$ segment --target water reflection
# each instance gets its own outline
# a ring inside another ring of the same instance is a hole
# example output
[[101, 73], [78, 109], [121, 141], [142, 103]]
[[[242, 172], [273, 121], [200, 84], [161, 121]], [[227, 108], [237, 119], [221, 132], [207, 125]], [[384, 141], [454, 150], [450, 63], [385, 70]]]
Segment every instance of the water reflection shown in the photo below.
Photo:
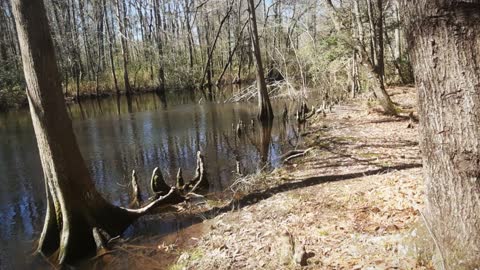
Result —
[[[191, 92], [184, 95], [164, 96], [153, 94], [84, 101], [80, 104], [70, 105], [68, 109], [82, 154], [98, 188], [107, 199], [119, 205], [127, 205], [130, 201], [130, 173], [134, 168], [137, 172], [144, 197], [149, 196], [146, 189], [150, 175], [154, 167], [160, 167], [168, 183], [174, 184], [177, 169], [182, 168], [186, 181], [194, 175], [197, 150], [201, 150], [205, 157], [211, 192], [223, 191], [230, 186], [237, 159], [246, 173], [253, 173], [264, 168], [274, 167], [280, 164], [278, 157], [292, 147], [286, 142], [295, 140], [296, 131], [277, 117], [271, 126], [263, 127], [255, 121], [255, 128], [250, 125], [255, 116], [254, 104], [218, 104], [208, 103], [199, 105]], [[22, 262], [26, 252], [31, 251], [32, 241], [39, 233], [45, 209], [43, 176], [29, 113], [25, 111], [0, 115], [0, 240], [3, 244], [0, 248], [0, 269], [16, 268], [15, 262]], [[184, 221], [180, 224], [171, 224], [154, 226], [144, 225], [144, 227], [164, 233], [189, 224]], [[243, 136], [238, 137], [236, 131], [232, 126], [241, 121], [247, 124]], [[273, 104], [278, 115], [282, 111], [283, 104]]]
[[260, 125], [261, 126], [260, 133], [260, 148], [261, 166], [262, 168], [266, 168], [269, 164], [266, 163], [269, 161], [269, 152], [270, 148], [271, 138], [273, 124], [272, 122], [268, 122]]

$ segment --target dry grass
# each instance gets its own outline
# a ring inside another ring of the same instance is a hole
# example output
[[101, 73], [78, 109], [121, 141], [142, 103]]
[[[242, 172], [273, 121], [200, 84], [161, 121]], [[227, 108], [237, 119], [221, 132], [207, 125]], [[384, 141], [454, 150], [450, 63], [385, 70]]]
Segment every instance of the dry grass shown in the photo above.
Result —
[[[405, 116], [414, 110], [415, 98], [413, 89], [397, 88], [393, 96], [394, 101], [402, 105], [399, 109], [402, 117], [389, 117], [376, 113], [374, 109], [361, 102], [336, 107], [334, 111], [325, 118], [314, 119], [305, 136], [305, 147], [315, 147], [304, 157], [293, 160], [268, 175], [241, 177], [232, 188], [236, 193], [237, 200], [227, 205], [237, 211], [218, 211], [215, 217], [195, 226], [201, 226], [202, 230], [186, 236], [188, 241], [184, 241], [168, 250], [164, 249], [153, 254], [141, 253], [150, 260], [169, 262], [160, 266], [145, 261], [142, 268], [151, 269], [161, 268], [180, 269], [295, 269], [300, 267], [289, 258], [285, 259], [285, 249], [289, 253], [291, 243], [297, 247], [303, 247], [310, 256], [304, 269], [431, 269], [429, 249], [425, 242], [431, 241], [423, 227], [420, 212], [423, 207], [424, 193], [421, 177], [421, 160], [419, 156], [416, 126], [407, 129], [409, 121]], [[162, 247], [176, 241], [176, 236], [171, 236], [170, 243], [164, 238], [155, 240]]]
[[[284, 269], [300, 267], [281, 259], [284, 231], [290, 231], [297, 245], [305, 245], [306, 251], [315, 254], [308, 262], [307, 269], [429, 269], [429, 263], [419, 259], [415, 244], [411, 237], [417, 233], [416, 227], [421, 219], [419, 213], [423, 205], [423, 187], [421, 183], [421, 171], [416, 129], [407, 129], [408, 119], [383, 116], [374, 112], [363, 104], [350, 104], [338, 107], [324, 119], [316, 119], [310, 130], [321, 130], [326, 125], [329, 129], [327, 136], [313, 132], [306, 137], [307, 144], [316, 148], [307, 158], [295, 160], [268, 177], [244, 179], [248, 186], [255, 186], [266, 192], [273, 191], [274, 195], [266, 199], [245, 207], [239, 211], [226, 213], [213, 219], [208, 231], [194, 247], [203, 251], [203, 257], [192, 259], [185, 255], [178, 260], [176, 267], [191, 269]], [[412, 110], [415, 103], [412, 89], [397, 89], [394, 100], [407, 106], [402, 110]], [[283, 192], [273, 186], [285, 188]]]

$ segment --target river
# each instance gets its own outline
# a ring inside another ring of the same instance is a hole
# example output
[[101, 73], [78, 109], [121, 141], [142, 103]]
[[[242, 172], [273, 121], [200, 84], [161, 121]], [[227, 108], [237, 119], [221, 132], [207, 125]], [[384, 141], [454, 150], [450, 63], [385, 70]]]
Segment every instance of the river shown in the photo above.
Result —
[[[153, 93], [134, 96], [128, 99], [124, 97], [86, 100], [79, 104], [68, 105], [68, 109], [80, 149], [98, 189], [109, 200], [115, 204], [126, 206], [131, 200], [129, 183], [132, 170], [136, 170], [145, 198], [152, 169], [159, 166], [168, 184], [173, 184], [177, 170], [181, 166], [185, 180], [191, 179], [194, 173], [196, 161], [195, 153], [199, 150], [204, 153], [211, 193], [221, 193], [229, 188], [234, 178], [237, 159], [246, 173], [254, 173], [265, 168], [270, 169], [280, 165], [279, 156], [293, 147], [298, 139], [294, 128], [283, 123], [281, 117], [275, 118], [270, 136], [262, 136], [261, 127], [255, 120], [252, 127], [251, 120], [255, 119], [256, 107], [253, 103], [198, 103], [198, 99], [188, 94], [170, 94], [164, 99]], [[0, 114], [0, 242], [0, 269], [20, 268], [25, 262], [26, 255], [30, 254], [40, 231], [46, 206], [43, 175], [30, 116], [27, 110]], [[192, 221], [171, 221], [154, 226], [148, 226], [147, 232], [141, 230], [133, 233], [168, 233], [189, 225]], [[239, 137], [235, 128], [240, 119], [245, 123], [245, 128]], [[279, 115], [283, 109], [283, 102], [273, 102], [274, 111]]]

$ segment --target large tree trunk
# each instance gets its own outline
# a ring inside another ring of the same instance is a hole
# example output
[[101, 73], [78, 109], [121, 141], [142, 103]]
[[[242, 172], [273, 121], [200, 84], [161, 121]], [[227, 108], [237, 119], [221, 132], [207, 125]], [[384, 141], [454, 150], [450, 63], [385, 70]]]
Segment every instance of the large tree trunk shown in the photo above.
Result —
[[269, 97], [266, 84], [260, 50], [258, 34], [256, 19], [255, 10], [255, 4], [253, 0], [248, 0], [249, 7], [251, 32], [252, 48], [255, 59], [256, 65], [257, 75], [258, 97], [258, 102], [259, 108], [258, 119], [262, 122], [270, 122], [273, 120], [274, 116]]
[[[32, 120], [37, 141], [46, 184], [47, 209], [44, 226], [39, 243], [38, 251], [48, 255], [58, 250], [58, 263], [75, 261], [95, 250], [95, 243], [92, 232], [94, 228], [100, 228], [113, 236], [121, 233], [131, 222], [157, 205], [166, 202], [162, 197], [143, 208], [136, 210], [127, 209], [115, 206], [107, 202], [96, 190], [80, 152], [74, 135], [71, 121], [67, 113], [61, 89], [60, 77], [55, 59], [54, 49], [43, 1], [13, 0], [13, 11], [16, 21], [26, 82]], [[169, 194], [169, 199], [173, 193], [173, 189]]]
[[421, 147], [424, 161], [427, 201], [427, 219], [437, 240], [447, 269], [476, 269], [480, 267], [480, 112], [480, 1], [459, 1], [445, 0], [433, 1], [421, 0], [419, 1], [401, 1], [405, 19], [407, 17], [409, 47], [414, 66], [419, 99], [419, 113], [421, 120]]

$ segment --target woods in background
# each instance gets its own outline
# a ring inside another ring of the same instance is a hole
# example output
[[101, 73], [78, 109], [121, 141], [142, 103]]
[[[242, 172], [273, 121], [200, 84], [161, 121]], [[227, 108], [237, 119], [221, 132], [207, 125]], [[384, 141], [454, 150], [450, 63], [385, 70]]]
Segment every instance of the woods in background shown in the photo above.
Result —
[[[97, 96], [108, 93], [131, 93], [144, 90], [187, 89], [199, 89], [209, 99], [213, 99], [213, 87], [254, 79], [255, 61], [250, 32], [248, 5], [247, 1], [193, 0], [174, 1], [168, 0], [69, 0], [65, 1], [45, 0], [62, 80], [62, 89], [66, 97]], [[396, 1], [351, 0], [338, 1], [322, 0], [261, 0], [255, 1], [259, 44], [265, 75], [274, 68], [297, 90], [312, 86], [323, 92], [326, 97], [354, 95], [369, 89], [380, 88], [379, 83], [408, 83], [413, 81], [400, 23]], [[4, 109], [19, 104], [26, 104], [20, 52], [12, 15], [10, 0], [0, 0], [0, 108]]]
[[[386, 121], [396, 121], [406, 117], [393, 103], [386, 90], [387, 84], [412, 82], [412, 73], [400, 24], [399, 5], [396, 1], [371, 0], [331, 1], [266, 1], [174, 1], [98, 0], [44, 1], [12, 0], [13, 8], [9, 1], [0, 0], [1, 9], [0, 64], [0, 109], [25, 102], [24, 88], [27, 83], [28, 101], [45, 179], [47, 207], [44, 226], [39, 241], [39, 250], [59, 264], [74, 262], [93, 254], [140, 217], [151, 212], [155, 207], [175, 204], [187, 200], [189, 195], [207, 181], [201, 152], [197, 152], [197, 173], [186, 189], [180, 169], [176, 188], [168, 186], [157, 167], [152, 175], [151, 188], [154, 195], [146, 205], [137, 209], [124, 208], [110, 203], [100, 194], [81, 154], [64, 100], [69, 97], [98, 96], [110, 93], [124, 94], [128, 97], [136, 92], [153, 90], [162, 95], [167, 90], [199, 89], [206, 100], [215, 100], [215, 86], [249, 81], [256, 74], [259, 104], [259, 119], [271, 124], [273, 116], [266, 82], [280, 77], [294, 91], [305, 93], [307, 88], [318, 89], [323, 100], [339, 99], [364, 93], [372, 93], [387, 115], [395, 115]], [[424, 221], [437, 252], [431, 262], [445, 269], [477, 269], [480, 234], [479, 192], [480, 164], [478, 99], [480, 53], [478, 43], [480, 31], [480, 1], [441, 0], [437, 1], [404, 1], [402, 6], [418, 92], [420, 127], [420, 144], [424, 167], [426, 207]], [[261, 130], [262, 153], [267, 153], [271, 138], [271, 126], [265, 125]], [[136, 174], [132, 173], [132, 184], [136, 199], [140, 198]], [[334, 175], [321, 182], [344, 180], [346, 175]], [[301, 106], [303, 116], [309, 109], [304, 101]], [[297, 95], [302, 102], [307, 95]], [[413, 119], [413, 111], [407, 117]]]

